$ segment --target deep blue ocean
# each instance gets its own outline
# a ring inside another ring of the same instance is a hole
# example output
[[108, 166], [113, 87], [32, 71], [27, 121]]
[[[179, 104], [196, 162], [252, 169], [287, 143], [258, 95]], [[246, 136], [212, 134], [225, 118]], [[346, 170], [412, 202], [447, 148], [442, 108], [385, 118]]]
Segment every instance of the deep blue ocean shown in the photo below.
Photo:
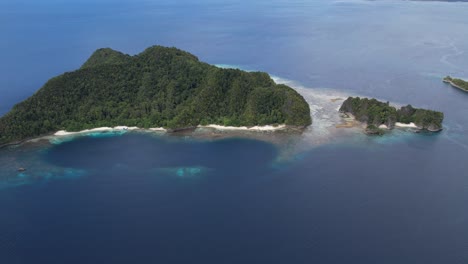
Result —
[[[444, 85], [441, 80], [446, 74], [468, 79], [468, 3], [340, 0], [289, 1], [281, 0], [236, 1], [64, 0], [7, 0], [0, 3], [0, 115], [5, 114], [15, 104], [31, 95], [53, 76], [79, 68], [96, 48], [109, 47], [131, 54], [137, 54], [152, 45], [174, 46], [191, 52], [205, 62], [267, 72], [297, 87], [311, 104], [315, 124], [302, 135], [293, 135], [285, 142], [241, 138], [208, 139], [139, 132], [122, 134], [96, 134], [64, 140], [45, 140], [0, 150], [0, 264], [63, 263], [249, 263], [468, 264], [468, 94]], [[437, 134], [418, 134], [406, 131], [395, 131], [383, 137], [368, 137], [359, 132], [331, 132], [326, 128], [333, 119], [328, 99], [347, 95], [371, 96], [397, 104], [406, 104], [443, 111], [445, 115], [444, 130]], [[16, 172], [23, 165], [27, 172]]]

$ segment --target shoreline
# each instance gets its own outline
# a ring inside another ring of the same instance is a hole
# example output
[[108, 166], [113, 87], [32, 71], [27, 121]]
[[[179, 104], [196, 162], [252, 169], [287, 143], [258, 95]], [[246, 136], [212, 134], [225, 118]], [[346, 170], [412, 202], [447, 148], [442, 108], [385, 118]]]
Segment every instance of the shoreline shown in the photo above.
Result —
[[[114, 126], [116, 127], [101, 127], [89, 129], [87, 129], [79, 131], [75, 131], [69, 132], [65, 130], [60, 130], [54, 133], [53, 136], [67, 136], [85, 134], [93, 133], [98, 132], [106, 132], [123, 131], [127, 131], [140, 130], [140, 128], [136, 127], [118, 126]], [[152, 128], [148, 129], [151, 130]]]
[[[25, 143], [34, 142], [43, 139], [51, 140], [59, 138], [63, 138], [79, 136], [86, 136], [95, 133], [122, 132], [126, 133], [127, 132], [170, 133], [175, 135], [181, 131], [192, 130], [192, 133], [199, 129], [206, 129], [225, 132], [232, 132], [233, 136], [239, 136], [238, 132], [272, 132], [289, 129], [298, 130], [298, 127], [292, 127], [284, 124], [278, 125], [252, 126], [253, 127], [242, 126], [238, 127], [232, 126], [225, 126], [213, 124], [207, 125], [199, 125], [194, 127], [182, 129], [167, 129], [162, 127], [146, 128], [122, 126], [106, 127], [99, 127], [77, 131], [71, 131], [61, 130], [34, 137], [23, 139], [25, 140], [11, 142], [0, 145], [0, 149], [11, 146], [17, 146]], [[219, 137], [213, 136], [215, 139]], [[197, 135], [193, 134], [194, 138]]]
[[[310, 127], [289, 126], [285, 124], [280, 124], [260, 126], [226, 126], [215, 124], [199, 125], [174, 129], [160, 127], [148, 128], [143, 128], [132, 126], [97, 127], [78, 131], [71, 131], [61, 130], [14, 142], [4, 143], [0, 148], [18, 145], [43, 139], [51, 141], [65, 139], [71, 139], [76, 136], [97, 135], [100, 133], [110, 133], [123, 134], [127, 132], [136, 132], [164, 134], [172, 135], [176, 136], [181, 135], [189, 137], [211, 139], [216, 139], [230, 137], [237, 137], [254, 138], [262, 140], [262, 138], [275, 137], [285, 131], [305, 133], [305, 140], [314, 141], [327, 141], [323, 139], [331, 137], [335, 134], [340, 134], [340, 136], [348, 136], [344, 132], [340, 132], [342, 128], [348, 128], [365, 129], [366, 123], [358, 121], [351, 113], [339, 113], [339, 101], [343, 101], [346, 95], [336, 91], [332, 94], [325, 94], [320, 90], [305, 88], [297, 84], [290, 84], [291, 81], [272, 76], [276, 83], [285, 83], [289, 85], [304, 97], [311, 108], [311, 115], [314, 121]], [[408, 124], [397, 122], [394, 125], [395, 128], [422, 130], [424, 129], [413, 123]], [[394, 128], [389, 126], [381, 125], [377, 128], [390, 131]], [[452, 82], [444, 81], [455, 86]], [[436, 132], [441, 130], [433, 131], [428, 129], [427, 131]], [[310, 140], [313, 135], [314, 139]]]
[[284, 124], [278, 125], [276, 126], [272, 125], [258, 126], [254, 126], [250, 127], [244, 126], [237, 127], [233, 126], [225, 126], [213, 124], [208, 124], [210, 125], [198, 125], [197, 128], [209, 128], [224, 131], [228, 131], [232, 130], [239, 131], [272, 131], [283, 130], [289, 128]]
[[[351, 124], [354, 122], [360, 124], [364, 126], [368, 125], [364, 122], [357, 121], [353, 114], [346, 112], [342, 112], [348, 117], [342, 117], [345, 119], [346, 123], [344, 124], [340, 124], [335, 127], [340, 128], [349, 128], [354, 127], [356, 126]], [[418, 126], [413, 122], [408, 123], [396, 122], [395, 121], [394, 128], [396, 128], [402, 129], [409, 128], [414, 129], [420, 131], [418, 130], [423, 130], [423, 128]], [[382, 124], [378, 126], [379, 129], [392, 130], [393, 128], [389, 128], [386, 124]], [[351, 118], [352, 122], [348, 121], [346, 121], [346, 119], [350, 120]], [[433, 132], [438, 132], [436, 131], [430, 131]]]
[[[69, 132], [65, 130], [59, 130], [51, 135], [60, 137], [63, 136], [84, 135], [92, 133], [116, 132], [129, 131], [134, 131], [157, 132], [176, 132], [187, 129], [167, 129], [162, 127], [148, 128], [131, 127], [123, 126], [117, 126], [113, 127], [100, 127], [78, 131]], [[275, 125], [255, 126], [250, 127], [244, 126], [238, 126], [240, 127], [232, 126], [227, 126], [212, 124], [207, 125], [199, 125], [189, 129], [198, 129], [202, 128], [213, 129], [223, 131], [272, 131], [283, 130], [289, 128], [285, 124], [274, 126]]]

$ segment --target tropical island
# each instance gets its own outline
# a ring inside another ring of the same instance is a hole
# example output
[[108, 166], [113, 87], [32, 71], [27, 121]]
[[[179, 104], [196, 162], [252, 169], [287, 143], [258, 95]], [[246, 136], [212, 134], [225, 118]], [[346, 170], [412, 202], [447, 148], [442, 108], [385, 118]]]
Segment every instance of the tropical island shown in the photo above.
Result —
[[373, 135], [380, 135], [384, 134], [386, 129], [392, 129], [395, 127], [407, 127], [414, 128], [418, 130], [426, 130], [432, 132], [436, 132], [442, 130], [442, 123], [444, 116], [442, 112], [423, 109], [414, 108], [410, 105], [404, 106], [398, 109], [390, 105], [389, 102], [381, 102], [375, 99], [362, 98], [356, 97], [349, 97], [344, 101], [339, 110], [341, 112], [353, 116], [356, 120], [366, 124], [366, 133]]
[[463, 91], [468, 92], [468, 82], [461, 79], [453, 78], [450, 76], [448, 76], [443, 79], [444, 82], [449, 84], [453, 87], [457, 88]]
[[172, 131], [206, 125], [216, 125], [236, 127], [281, 126], [305, 128], [312, 123], [309, 105], [301, 95], [288, 86], [276, 84], [266, 72], [248, 72], [236, 69], [222, 69], [200, 61], [196, 56], [176, 48], [153, 46], [139, 54], [132, 56], [107, 48], [96, 50], [88, 60], [77, 71], [67, 72], [51, 79], [31, 97], [14, 106], [10, 112], [0, 118], [0, 145], [53, 133], [60, 130], [77, 131], [102, 127], [115, 127], [164, 128]]

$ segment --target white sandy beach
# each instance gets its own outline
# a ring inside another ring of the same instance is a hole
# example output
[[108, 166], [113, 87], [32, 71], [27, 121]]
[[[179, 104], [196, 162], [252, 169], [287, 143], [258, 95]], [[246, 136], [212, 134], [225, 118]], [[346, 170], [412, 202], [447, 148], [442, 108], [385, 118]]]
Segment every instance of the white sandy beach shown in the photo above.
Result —
[[168, 131], [166, 129], [162, 127], [157, 127], [159, 128], [149, 128], [150, 131]]
[[[68, 136], [84, 134], [88, 134], [98, 132], [128, 131], [139, 130], [146, 131], [159, 132], [163, 132], [168, 131], [162, 127], [151, 128], [147, 129], [142, 129], [138, 127], [116, 126], [114, 127], [101, 127], [73, 132], [69, 132], [65, 130], [61, 130], [54, 133], [54, 136]], [[273, 131], [285, 129], [287, 125], [282, 125], [274, 126], [270, 125], [262, 126], [257, 126], [249, 127], [243, 126], [239, 127], [210, 124], [210, 125], [203, 126], [199, 125], [197, 128], [209, 128], [218, 130], [233, 131], [233, 130], [238, 131]]]
[[[114, 127], [101, 127], [90, 129], [83, 130], [75, 132], [70, 132], [63, 130], [58, 131], [53, 135], [56, 136], [66, 136], [82, 134], [87, 134], [97, 132], [104, 132], [121, 131], [125, 131], [140, 130], [140, 128], [138, 127], [117, 126], [116, 126]], [[162, 128], [150, 128], [147, 130], [152, 131], [166, 131], [166, 129]]]
[[282, 125], [274, 126], [270, 125], [262, 126], [257, 126], [249, 127], [243, 126], [239, 127], [229, 126], [225, 126], [219, 125], [212, 124], [204, 126], [200, 125], [199, 124], [198, 128], [211, 128], [219, 130], [234, 130], [253, 131], [270, 131], [281, 130], [286, 128], [286, 125]]
[[405, 128], [414, 128], [418, 129], [419, 127], [415, 124], [412, 122], [408, 124], [397, 122], [395, 124], [396, 127]]

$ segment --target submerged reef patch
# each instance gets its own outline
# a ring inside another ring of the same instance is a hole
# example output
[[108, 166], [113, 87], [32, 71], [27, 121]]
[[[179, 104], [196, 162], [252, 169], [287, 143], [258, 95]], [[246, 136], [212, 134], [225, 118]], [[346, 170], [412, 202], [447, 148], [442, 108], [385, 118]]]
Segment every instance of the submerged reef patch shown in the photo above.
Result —
[[203, 175], [212, 169], [201, 166], [192, 166], [190, 167], [176, 167], [162, 168], [156, 169], [156, 172], [161, 173], [167, 174], [179, 177], [180, 178], [191, 178]]

